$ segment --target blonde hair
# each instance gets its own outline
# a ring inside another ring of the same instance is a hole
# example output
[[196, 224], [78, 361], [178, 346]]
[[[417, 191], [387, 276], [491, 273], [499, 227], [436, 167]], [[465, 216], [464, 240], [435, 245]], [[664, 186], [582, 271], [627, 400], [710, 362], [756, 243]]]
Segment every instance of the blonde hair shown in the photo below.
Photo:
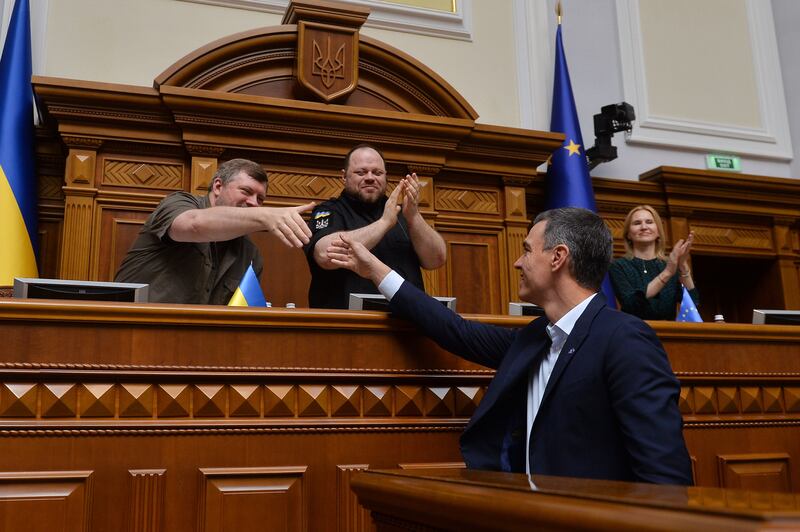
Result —
[[656, 210], [651, 205], [638, 205], [630, 210], [625, 219], [623, 229], [623, 236], [626, 253], [625, 256], [629, 258], [633, 257], [633, 248], [632, 243], [628, 236], [634, 213], [641, 210], [647, 211], [652, 216], [658, 232], [658, 237], [656, 241], [656, 257], [662, 260], [666, 258], [665, 252], [664, 231], [662, 220]]

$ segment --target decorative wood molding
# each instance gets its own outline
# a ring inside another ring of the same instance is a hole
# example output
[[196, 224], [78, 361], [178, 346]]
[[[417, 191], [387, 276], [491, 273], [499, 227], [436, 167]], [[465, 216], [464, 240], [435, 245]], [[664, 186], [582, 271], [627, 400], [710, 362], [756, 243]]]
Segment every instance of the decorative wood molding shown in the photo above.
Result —
[[91, 246], [92, 236], [91, 232], [95, 203], [93, 197], [83, 197], [72, 195], [69, 189], [64, 188], [67, 194], [64, 217], [62, 242], [67, 242], [71, 244], [62, 248], [59, 269], [59, 278], [64, 279], [88, 279], [91, 254]]
[[120, 160], [107, 157], [103, 162], [103, 171], [101, 183], [105, 185], [154, 189], [159, 190], [181, 190], [183, 186], [183, 164], [171, 164]]
[[129, 470], [129, 477], [130, 503], [128, 507], [129, 525], [128, 532], [160, 532], [163, 528], [165, 510], [166, 474], [166, 469], [139, 469], [137, 470]]
[[793, 155], [774, 24], [771, 6], [765, 6], [760, 2], [748, 0], [746, 5], [755, 73], [754, 82], [757, 86], [758, 106], [762, 111], [763, 128], [733, 127], [725, 124], [709, 123], [678, 118], [654, 116], [650, 111], [648, 97], [639, 12], [639, 0], [622, 0], [616, 4], [622, 69], [624, 99], [637, 109], [637, 125], [628, 139], [632, 143], [663, 145], [685, 149], [736, 153], [780, 160], [790, 160]]
[[218, 168], [218, 161], [216, 157], [209, 157], [193, 156], [191, 160], [191, 189], [194, 194], [202, 195], [208, 192], [208, 188]]
[[357, 498], [350, 488], [350, 481], [354, 474], [369, 469], [368, 464], [356, 464], [352, 465], [338, 465], [336, 469], [337, 532], [369, 532], [374, 530], [369, 512], [359, 505]]
[[436, 190], [436, 210], [443, 211], [452, 211], [487, 214], [500, 214], [499, 195], [497, 191], [487, 190], [447, 187], [439, 185]]
[[343, 187], [341, 178], [336, 176], [307, 175], [282, 172], [269, 172], [269, 196], [292, 198], [308, 198], [326, 200], [338, 196], [341, 192]]
[[[0, 382], [0, 425], [11, 419], [53, 419], [77, 421], [81, 419], [95, 427], [114, 427], [114, 420], [138, 419], [154, 423], [176, 419], [232, 419], [238, 426], [248, 420], [294, 418], [325, 418], [350, 424], [354, 418], [384, 418], [379, 423], [394, 423], [406, 418], [449, 418], [463, 421], [473, 413], [484, 393], [484, 386], [457, 386], [434, 384], [398, 384], [389, 379], [370, 384], [365, 383], [363, 377], [354, 376], [349, 382], [316, 384], [289, 384], [262, 382], [230, 383], [228, 375], [218, 375], [223, 383], [211, 384], [176, 382], [165, 383], [149, 382], [141, 376], [138, 382], [40, 382], [36, 383]], [[116, 378], [127, 379], [136, 377], [119, 374]]]

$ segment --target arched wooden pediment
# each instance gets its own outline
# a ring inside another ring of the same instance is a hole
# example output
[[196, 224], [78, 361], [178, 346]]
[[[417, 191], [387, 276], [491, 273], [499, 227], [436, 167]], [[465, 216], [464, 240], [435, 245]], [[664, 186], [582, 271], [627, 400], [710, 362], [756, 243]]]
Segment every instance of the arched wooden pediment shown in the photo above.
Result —
[[[298, 24], [287, 24], [242, 32], [213, 42], [183, 57], [155, 79], [155, 87], [169, 86], [273, 97], [290, 100], [320, 101], [318, 97], [301, 87], [297, 80], [296, 71], [298, 32]], [[358, 68], [357, 85], [353, 91], [335, 102], [340, 105], [473, 120], [477, 118], [477, 113], [457, 91], [442, 78], [416, 59], [380, 41], [362, 35], [358, 39]]]

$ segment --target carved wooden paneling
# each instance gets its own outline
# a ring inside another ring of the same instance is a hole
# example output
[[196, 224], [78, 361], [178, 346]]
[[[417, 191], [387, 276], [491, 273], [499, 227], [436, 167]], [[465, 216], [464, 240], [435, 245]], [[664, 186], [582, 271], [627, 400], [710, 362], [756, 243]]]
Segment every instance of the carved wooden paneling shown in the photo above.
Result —
[[68, 192], [65, 208], [62, 242], [69, 242], [68, 246], [62, 246], [59, 269], [59, 279], [88, 279], [91, 254], [91, 244], [92, 234], [91, 230], [95, 204], [92, 197], [71, 195]]
[[58, 270], [61, 250], [61, 240], [63, 232], [62, 220], [43, 220], [40, 218], [38, 225], [39, 251], [39, 277], [44, 278], [57, 278], [59, 274]]
[[485, 214], [500, 214], [499, 192], [490, 190], [461, 188], [453, 187], [446, 187], [441, 185], [436, 187], [435, 200], [437, 210]]
[[394, 384], [387, 385], [347, 383], [283, 385], [279, 384], [136, 383], [72, 383], [50, 382], [28, 383], [1, 382], [0, 387], [0, 418], [87, 418], [97, 420], [121, 418], [152, 418], [166, 420], [185, 418], [202, 419], [231, 418], [235, 419], [316, 418], [341, 419], [367, 417], [398, 417], [465, 418], [473, 413], [485, 391], [485, 386]]
[[90, 187], [94, 186], [95, 178], [96, 152], [92, 150], [70, 149], [66, 164], [66, 170], [65, 182], [67, 186], [80, 187]]
[[162, 190], [181, 190], [183, 186], [183, 164], [173, 164], [119, 160], [107, 158], [104, 162], [102, 180], [103, 185], [143, 188]]
[[681, 388], [679, 404], [682, 413], [698, 420], [709, 421], [709, 416], [722, 420], [731, 419], [746, 421], [749, 414], [753, 416], [754, 421], [762, 416], [776, 413], [793, 414], [800, 413], [800, 386], [792, 385], [783, 386], [771, 385], [745, 385], [735, 386], [740, 377], [731, 376], [730, 384], [713, 386], [684, 384]]
[[165, 496], [166, 470], [162, 469], [129, 470], [130, 503], [128, 509], [128, 532], [160, 532], [163, 528]]
[[526, 227], [516, 226], [508, 226], [506, 230], [507, 247], [508, 274], [510, 280], [509, 295], [511, 301], [519, 301], [518, 289], [520, 272], [513, 266], [522, 253], [524, 240], [527, 237], [528, 231]]
[[49, 175], [39, 175], [38, 182], [38, 196], [41, 201], [45, 199], [50, 200], [63, 201], [64, 197], [64, 194], [62, 189], [64, 178], [63, 176]]
[[276, 530], [305, 531], [308, 518], [307, 466], [292, 467], [212, 468], [200, 468], [198, 528], [201, 532], [219, 532], [237, 530]]
[[789, 455], [782, 453], [754, 453], [750, 454], [724, 455], [718, 456], [720, 487], [761, 491], [767, 491], [786, 492], [791, 491]]
[[710, 224], [693, 222], [691, 228], [695, 233], [695, 245], [700, 245], [712, 247], [747, 249], [773, 250], [772, 232], [768, 228], [722, 225], [718, 226]]
[[280, 172], [269, 172], [268, 192], [270, 196], [296, 198], [304, 198], [326, 200], [339, 195], [343, 187], [340, 177], [308, 175]]
[[191, 191], [195, 194], [201, 195], [206, 192], [218, 167], [218, 160], [214, 157], [193, 156], [191, 162]]
[[92, 471], [29, 471], [27, 472], [0, 472], [0, 528], [9, 531], [47, 531], [86, 532], [90, 530], [92, 493]]
[[353, 465], [337, 465], [336, 472], [336, 486], [337, 532], [371, 532], [375, 530], [372, 520], [368, 511], [361, 507], [356, 496], [351, 490], [350, 481], [354, 474], [368, 469], [368, 464], [357, 464]]

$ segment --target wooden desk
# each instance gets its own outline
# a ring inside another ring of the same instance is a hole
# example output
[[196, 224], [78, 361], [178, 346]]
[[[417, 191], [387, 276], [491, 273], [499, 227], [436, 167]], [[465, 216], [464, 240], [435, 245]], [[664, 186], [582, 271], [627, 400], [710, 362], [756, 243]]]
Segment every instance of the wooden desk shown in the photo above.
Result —
[[[366, 530], [368, 519], [348, 487], [354, 471], [461, 463], [457, 439], [481, 398], [493, 372], [455, 358], [413, 331], [408, 325], [380, 313], [13, 300], [0, 298], [0, 522], [10, 529], [35, 517], [42, 528], [74, 530], [194, 530], [249, 529]], [[800, 334], [796, 327], [653, 323], [684, 386], [681, 401], [687, 441], [699, 485], [794, 491], [800, 489]], [[472, 316], [480, 321], [506, 326], [522, 326], [528, 319], [497, 316]]]
[[443, 530], [486, 532], [543, 530], [595, 531], [600, 530], [663, 531], [711, 531], [796, 530], [800, 525], [800, 502], [798, 495], [712, 488], [682, 487], [541, 476], [529, 477], [517, 474], [447, 469], [360, 472], [351, 482], [361, 504], [371, 510], [378, 532]]

